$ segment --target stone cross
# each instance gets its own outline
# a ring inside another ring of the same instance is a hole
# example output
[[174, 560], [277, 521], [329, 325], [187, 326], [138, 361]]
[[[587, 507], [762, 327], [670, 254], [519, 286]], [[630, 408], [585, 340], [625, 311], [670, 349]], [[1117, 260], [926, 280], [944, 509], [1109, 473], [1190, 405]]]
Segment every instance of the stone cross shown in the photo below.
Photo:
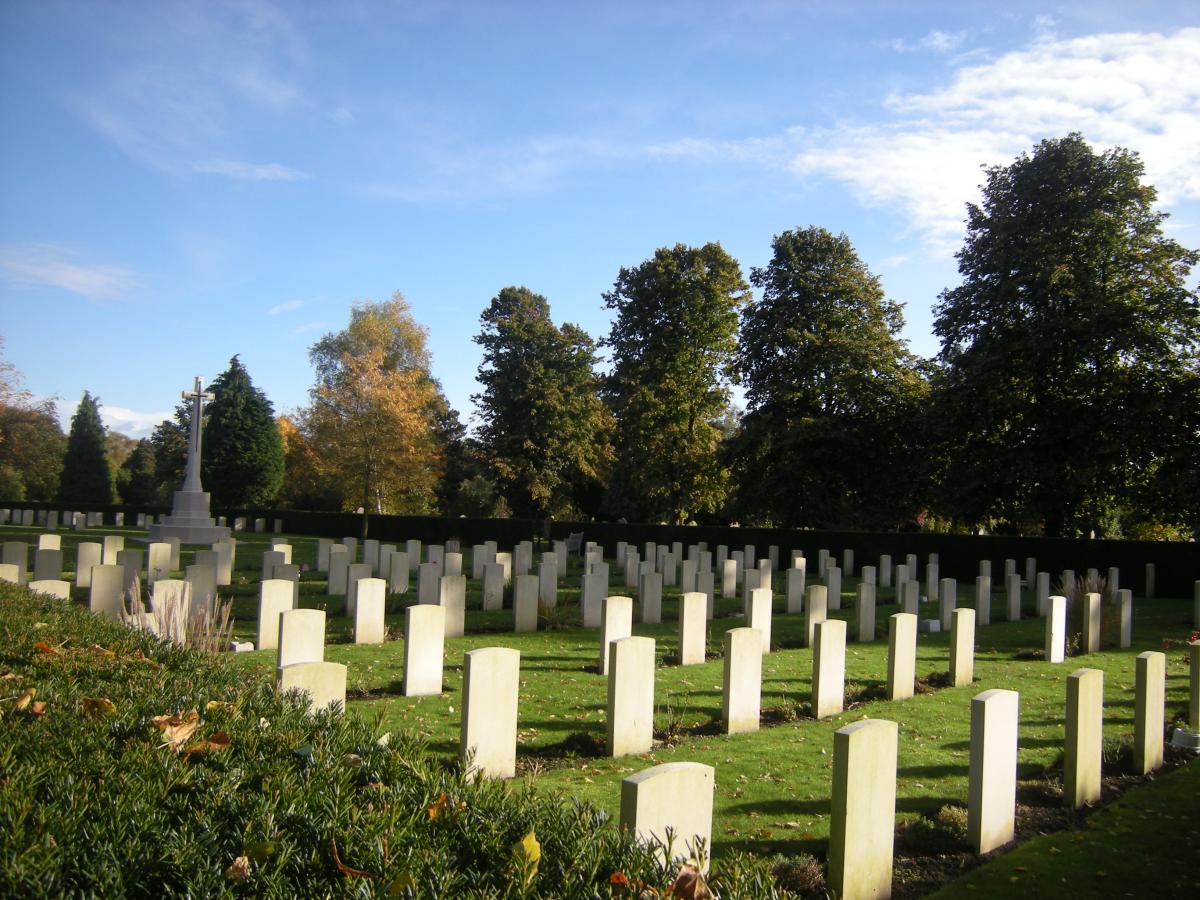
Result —
[[187, 470], [182, 490], [186, 492], [202, 492], [200, 473], [201, 445], [201, 427], [203, 402], [215, 400], [215, 395], [203, 392], [201, 378], [196, 376], [193, 392], [181, 391], [182, 399], [190, 401], [192, 405]]

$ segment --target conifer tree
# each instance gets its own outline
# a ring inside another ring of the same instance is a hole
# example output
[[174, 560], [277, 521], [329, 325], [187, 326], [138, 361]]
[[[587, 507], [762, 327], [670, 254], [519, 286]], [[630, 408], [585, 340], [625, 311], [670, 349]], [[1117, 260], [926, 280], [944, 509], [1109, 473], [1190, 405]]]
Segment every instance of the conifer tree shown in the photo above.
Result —
[[72, 420], [59, 488], [59, 500], [110, 504], [115, 501], [114, 482], [107, 455], [106, 434], [99, 412], [99, 400], [85, 391]]
[[230, 361], [229, 368], [214, 380], [210, 388], [215, 398], [207, 405], [202, 442], [201, 479], [205, 490], [210, 492], [216, 505], [237, 508], [264, 505], [272, 501], [282, 485], [284, 466], [283, 449], [272, 405], [263, 392], [253, 386], [248, 373], [236, 354]]

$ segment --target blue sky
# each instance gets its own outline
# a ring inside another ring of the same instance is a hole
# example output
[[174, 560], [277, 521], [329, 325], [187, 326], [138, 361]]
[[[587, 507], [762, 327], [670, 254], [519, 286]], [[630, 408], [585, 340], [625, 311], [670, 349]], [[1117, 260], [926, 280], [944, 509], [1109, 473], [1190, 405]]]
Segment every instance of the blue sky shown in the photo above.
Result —
[[38, 396], [56, 396], [67, 419], [85, 388], [100, 396], [107, 425], [135, 437], [148, 434], [197, 374], [210, 381], [236, 353], [281, 413], [305, 403], [312, 378], [306, 348], [325, 332], [345, 327], [352, 302], [403, 293], [428, 334], [434, 369], [453, 405], [470, 421], [480, 313], [500, 287], [520, 283], [548, 297], [556, 321], [575, 321], [599, 339], [610, 327], [601, 299], [622, 266], [635, 266], [663, 245], [718, 241], [749, 270], [768, 261], [775, 233], [814, 224], [847, 234], [891, 297], [904, 303], [911, 348], [932, 356], [931, 307], [940, 291], [958, 282], [953, 254], [961, 242], [965, 203], [976, 199], [982, 164], [1005, 164], [1042, 138], [1078, 130], [1098, 148], [1122, 145], [1141, 153], [1176, 239], [1200, 247], [1200, 8], [1188, 3], [683, 2], [511, 3], [3, 2], [0, 12], [0, 322], [5, 354]]

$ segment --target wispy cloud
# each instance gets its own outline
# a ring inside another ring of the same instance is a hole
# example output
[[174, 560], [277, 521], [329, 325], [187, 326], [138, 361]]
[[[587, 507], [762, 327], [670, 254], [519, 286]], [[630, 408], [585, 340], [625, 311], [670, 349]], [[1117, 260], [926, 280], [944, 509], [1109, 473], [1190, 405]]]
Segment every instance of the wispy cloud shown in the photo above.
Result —
[[304, 300], [291, 300], [273, 306], [268, 312], [269, 315], [273, 316], [299, 309], [304, 306]]
[[137, 439], [149, 437], [158, 423], [173, 418], [173, 412], [140, 412], [123, 407], [106, 404], [100, 404], [100, 415], [106, 428]]
[[313, 321], [298, 326], [292, 329], [291, 335], [299, 335], [321, 330], [327, 327], [326, 323], [322, 321]]
[[899, 38], [884, 42], [883, 45], [899, 53], [908, 53], [925, 51], [939, 53], [948, 53], [958, 48], [968, 37], [968, 31], [947, 32], [939, 30], [932, 30], [924, 36], [914, 41]]
[[292, 181], [306, 179], [310, 176], [305, 172], [275, 163], [257, 164], [234, 160], [216, 159], [194, 164], [194, 171], [203, 174], [217, 174], [240, 180], [257, 181]]
[[1078, 131], [1097, 147], [1123, 146], [1139, 151], [1146, 165], [1148, 181], [1158, 186], [1163, 203], [1200, 195], [1200, 28], [1190, 28], [1171, 34], [1103, 34], [1069, 40], [1043, 39], [986, 63], [957, 69], [949, 85], [927, 94], [896, 94], [885, 99], [883, 122], [848, 122], [811, 133], [791, 164], [799, 177], [829, 177], [845, 183], [863, 203], [900, 210], [937, 255], [949, 254], [962, 236], [965, 201], [977, 199], [981, 165], [1006, 164], [1041, 139]]
[[16, 244], [0, 246], [0, 268], [6, 279], [14, 283], [55, 287], [92, 300], [114, 300], [123, 298], [141, 286], [141, 279], [133, 270], [121, 265], [84, 262], [78, 252], [57, 244]]

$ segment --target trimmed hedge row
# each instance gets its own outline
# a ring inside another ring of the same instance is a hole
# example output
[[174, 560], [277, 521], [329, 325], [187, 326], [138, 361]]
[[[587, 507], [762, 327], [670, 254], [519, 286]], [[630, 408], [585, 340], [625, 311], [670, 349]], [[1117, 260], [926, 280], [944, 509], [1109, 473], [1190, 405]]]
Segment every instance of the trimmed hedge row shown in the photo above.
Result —
[[[622, 881], [667, 887], [675, 875], [595, 808], [537, 797], [530, 782], [477, 782], [465, 779], [460, 766], [436, 760], [406, 734], [383, 737], [359, 717], [328, 713], [309, 718], [302, 699], [250, 683], [223, 658], [177, 649], [68, 604], [0, 583], [0, 896], [185, 896], [604, 897], [628, 895]], [[743, 857], [729, 862], [711, 886], [726, 897], [776, 897], [766, 866]]]

